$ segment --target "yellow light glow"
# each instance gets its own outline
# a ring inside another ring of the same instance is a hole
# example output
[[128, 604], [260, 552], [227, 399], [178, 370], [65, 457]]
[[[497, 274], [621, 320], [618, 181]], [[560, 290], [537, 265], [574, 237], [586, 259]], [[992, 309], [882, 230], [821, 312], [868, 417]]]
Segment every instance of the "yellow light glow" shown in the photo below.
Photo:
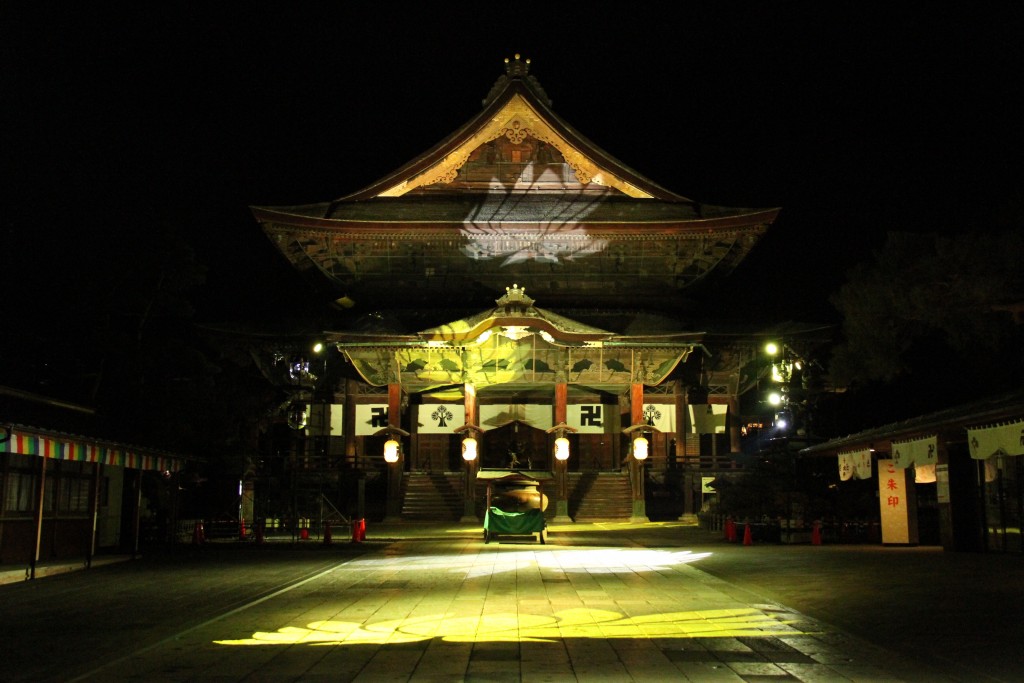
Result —
[[767, 613], [752, 607], [668, 612], [629, 616], [612, 610], [585, 608], [570, 608], [550, 614], [530, 614], [523, 611], [464, 616], [445, 613], [366, 623], [347, 621], [314, 621], [303, 627], [286, 626], [272, 632], [255, 632], [250, 638], [215, 640], [214, 644], [250, 646], [285, 645], [350, 645], [411, 643], [437, 638], [446, 642], [464, 643], [485, 642], [550, 642], [565, 638], [628, 639], [657, 637], [675, 639], [798, 635], [802, 633], [790, 625], [797, 622], [776, 612]]
[[554, 453], [557, 460], [564, 461], [570, 457], [569, 440], [564, 437], [560, 437], [555, 440], [555, 449]]
[[384, 445], [384, 460], [389, 463], [394, 463], [398, 461], [398, 451], [399, 445], [397, 441], [393, 439], [389, 439]]
[[462, 456], [464, 460], [468, 462], [473, 461], [477, 458], [477, 442], [475, 438], [471, 437], [467, 437], [462, 442]]
[[777, 354], [779, 349], [777, 344], [773, 342], [768, 342], [765, 346], [765, 351], [768, 355], [773, 356]]
[[648, 440], [644, 437], [638, 437], [633, 440], [633, 455], [638, 460], [645, 460], [648, 456]]
[[782, 402], [782, 398], [780, 394], [776, 392], [773, 392], [768, 395], [768, 400], [769, 404], [773, 406], [779, 406]]

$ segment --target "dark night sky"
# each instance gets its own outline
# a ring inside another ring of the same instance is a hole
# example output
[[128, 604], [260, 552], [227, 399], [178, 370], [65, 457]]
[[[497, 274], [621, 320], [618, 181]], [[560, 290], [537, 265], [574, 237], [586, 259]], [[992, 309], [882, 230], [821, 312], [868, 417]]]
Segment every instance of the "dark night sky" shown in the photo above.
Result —
[[[706, 203], [753, 207], [782, 206], [782, 215], [724, 293], [735, 300], [762, 302], [798, 319], [828, 315], [827, 294], [841, 283], [846, 269], [879, 246], [885, 231], [902, 229], [950, 232], [997, 225], [1010, 209], [1021, 215], [1024, 12], [1019, 3], [984, 3], [970, 10], [917, 3], [682, 3], [668, 15], [666, 3], [513, 3], [485, 13], [470, 2], [445, 11], [435, 3], [174, 3], [159, 10], [75, 3], [59, 8], [28, 2], [2, 7], [2, 145], [8, 168], [2, 227], [16, 297], [29, 301], [45, 271], [89, 270], [92, 244], [145, 230], [155, 220], [178, 226], [211, 268], [208, 317], [214, 305], [258, 306], [285, 269], [247, 210], [248, 206], [326, 201], [361, 188], [429, 147], [474, 115], [502, 68], [502, 60], [517, 52], [527, 57], [562, 118], [628, 165], [675, 192]], [[746, 285], [768, 279], [774, 284], [751, 293]]]

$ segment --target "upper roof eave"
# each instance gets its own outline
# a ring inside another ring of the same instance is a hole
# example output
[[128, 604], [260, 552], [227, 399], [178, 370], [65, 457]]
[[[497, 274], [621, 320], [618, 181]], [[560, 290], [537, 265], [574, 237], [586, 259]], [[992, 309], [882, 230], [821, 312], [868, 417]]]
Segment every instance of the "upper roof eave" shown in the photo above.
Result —
[[[336, 228], [345, 226], [364, 227], [371, 225], [408, 226], [432, 225], [462, 228], [466, 219], [431, 221], [414, 220], [348, 219], [332, 218], [325, 215], [331, 204], [321, 203], [317, 204], [294, 206], [249, 206], [250, 210], [259, 223], [274, 223], [312, 229]], [[626, 224], [635, 225], [645, 224], [654, 226], [681, 225], [697, 228], [721, 228], [740, 227], [753, 224], [772, 224], [782, 208], [751, 209], [738, 208], [716, 215], [701, 217], [657, 218], [641, 221], [619, 219], [606, 221], [586, 220], [580, 222], [596, 226], [603, 224], [612, 225]], [[402, 198], [390, 198], [386, 201], [402, 201]], [[512, 224], [516, 222], [503, 219], [502, 223]], [[527, 224], [536, 221], [520, 221]]]

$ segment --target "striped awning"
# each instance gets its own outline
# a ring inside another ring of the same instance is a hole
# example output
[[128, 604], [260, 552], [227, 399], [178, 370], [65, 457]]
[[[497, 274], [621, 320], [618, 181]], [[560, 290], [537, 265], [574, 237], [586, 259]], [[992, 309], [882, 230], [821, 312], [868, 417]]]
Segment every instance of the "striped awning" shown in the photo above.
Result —
[[0, 453], [11, 453], [36, 456], [68, 461], [97, 463], [134, 469], [177, 472], [184, 465], [184, 458], [145, 450], [139, 448], [68, 435], [54, 435], [15, 427], [10, 429], [10, 436], [0, 443]]

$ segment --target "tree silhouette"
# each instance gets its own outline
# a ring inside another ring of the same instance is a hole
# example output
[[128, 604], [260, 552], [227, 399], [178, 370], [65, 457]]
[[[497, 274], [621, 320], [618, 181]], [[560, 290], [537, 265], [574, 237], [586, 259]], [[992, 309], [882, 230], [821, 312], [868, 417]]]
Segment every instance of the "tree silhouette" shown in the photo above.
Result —
[[929, 234], [891, 233], [873, 262], [856, 267], [832, 301], [843, 316], [842, 341], [834, 348], [829, 370], [834, 383], [855, 388], [871, 387], [893, 394], [896, 384], [934, 400], [920, 402], [916, 407], [928, 409], [1008, 389], [1024, 378], [1024, 354], [1020, 354], [1023, 330], [1013, 312], [1024, 298], [1024, 238], [1018, 230], [994, 233], [966, 233], [950, 237]]

